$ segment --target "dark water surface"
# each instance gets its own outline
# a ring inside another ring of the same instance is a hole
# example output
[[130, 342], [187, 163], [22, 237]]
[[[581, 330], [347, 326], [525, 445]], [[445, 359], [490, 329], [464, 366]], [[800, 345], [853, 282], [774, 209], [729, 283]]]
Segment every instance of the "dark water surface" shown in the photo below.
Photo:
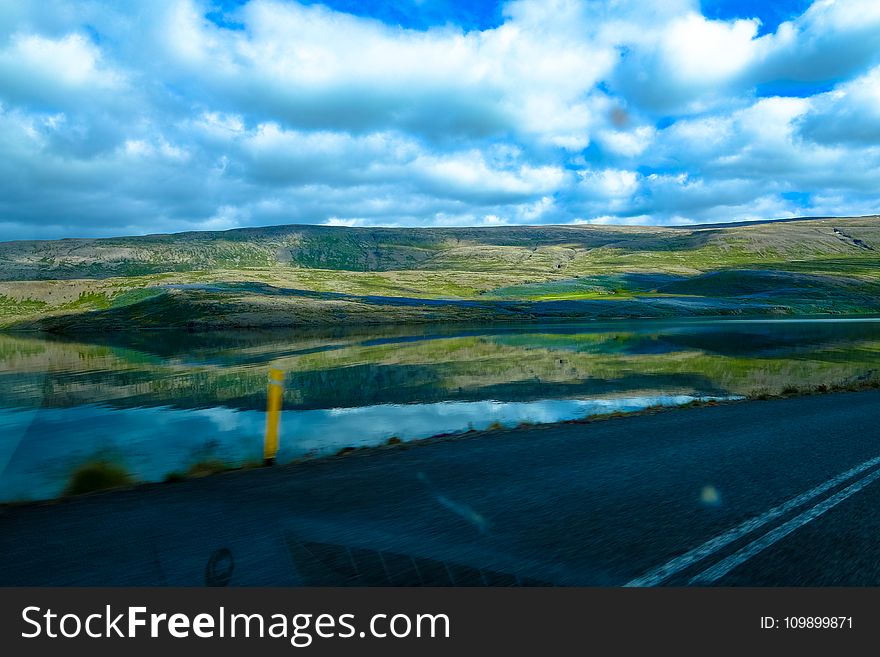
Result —
[[0, 335], [0, 501], [50, 498], [62, 493], [76, 467], [98, 460], [123, 466], [136, 480], [156, 481], [205, 463], [246, 464], [261, 461], [268, 371], [273, 367], [286, 372], [279, 461], [330, 453], [345, 447], [381, 444], [393, 437], [406, 440], [501, 425], [550, 422], [604, 413], [686, 403], [696, 398], [727, 397], [880, 378], [880, 319], [771, 320], [701, 320], [511, 327], [434, 326], [336, 331], [238, 332], [199, 334], [148, 332], [94, 336], [78, 341], [32, 335]]

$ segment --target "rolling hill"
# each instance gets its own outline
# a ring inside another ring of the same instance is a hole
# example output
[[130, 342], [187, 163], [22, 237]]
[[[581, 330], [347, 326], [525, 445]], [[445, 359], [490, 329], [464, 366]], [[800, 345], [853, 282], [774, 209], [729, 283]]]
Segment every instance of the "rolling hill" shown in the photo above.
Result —
[[9, 329], [70, 331], [178, 327], [194, 330], [236, 326], [249, 327], [461, 321], [516, 321], [733, 314], [880, 313], [880, 216], [683, 227], [537, 226], [477, 228], [356, 228], [296, 225], [104, 239], [0, 242], [0, 324]]

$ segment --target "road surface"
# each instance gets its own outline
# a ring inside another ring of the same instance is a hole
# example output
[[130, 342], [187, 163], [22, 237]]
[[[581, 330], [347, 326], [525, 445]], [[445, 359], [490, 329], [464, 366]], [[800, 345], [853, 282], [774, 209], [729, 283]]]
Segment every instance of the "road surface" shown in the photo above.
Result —
[[53, 503], [12, 506], [0, 510], [0, 585], [561, 585], [640, 586], [681, 585], [880, 585], [880, 391], [868, 391], [682, 409], [595, 422], [506, 430], [403, 448], [383, 449], [295, 465], [226, 473], [204, 478], [85, 496]]

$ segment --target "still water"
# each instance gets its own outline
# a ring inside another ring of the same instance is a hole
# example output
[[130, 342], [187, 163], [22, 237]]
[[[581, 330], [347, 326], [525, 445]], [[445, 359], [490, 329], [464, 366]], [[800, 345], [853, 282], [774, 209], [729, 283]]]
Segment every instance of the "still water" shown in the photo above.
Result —
[[327, 332], [309, 331], [184, 334], [153, 332], [107, 334], [74, 340], [32, 335], [0, 335], [0, 500], [44, 499], [61, 495], [76, 467], [99, 459], [120, 465], [139, 481], [161, 481], [173, 473], [184, 474], [199, 463], [249, 464], [261, 461], [268, 369], [277, 368], [286, 372], [279, 461], [333, 453], [343, 448], [382, 444], [395, 437], [403, 441], [501, 425], [551, 422], [611, 412], [636, 410], [657, 404], [674, 405], [705, 397], [720, 398], [880, 378], [880, 319], [837, 319], [833, 320], [704, 320], [512, 327], [416, 327]]

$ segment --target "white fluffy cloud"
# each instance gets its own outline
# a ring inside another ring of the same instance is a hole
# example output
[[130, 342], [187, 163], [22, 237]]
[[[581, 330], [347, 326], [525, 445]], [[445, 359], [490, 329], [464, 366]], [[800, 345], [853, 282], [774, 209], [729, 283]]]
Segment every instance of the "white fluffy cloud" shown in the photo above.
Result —
[[825, 144], [844, 144], [857, 147], [867, 145], [880, 146], [880, 65], [866, 74], [842, 85], [830, 92], [816, 96], [800, 122], [800, 132], [806, 139]]
[[221, 15], [209, 0], [156, 0], [139, 5], [98, 0], [0, 1], [0, 238], [104, 235], [296, 222], [342, 225], [446, 225], [601, 221], [675, 223], [877, 211], [880, 183], [880, 5], [873, 0], [815, 1], [803, 14], [763, 34], [755, 16], [716, 21], [703, 15], [697, 0], [675, 0], [668, 3], [518, 0], [504, 4], [498, 26], [468, 31], [450, 24], [417, 31], [290, 0], [250, 0]]

